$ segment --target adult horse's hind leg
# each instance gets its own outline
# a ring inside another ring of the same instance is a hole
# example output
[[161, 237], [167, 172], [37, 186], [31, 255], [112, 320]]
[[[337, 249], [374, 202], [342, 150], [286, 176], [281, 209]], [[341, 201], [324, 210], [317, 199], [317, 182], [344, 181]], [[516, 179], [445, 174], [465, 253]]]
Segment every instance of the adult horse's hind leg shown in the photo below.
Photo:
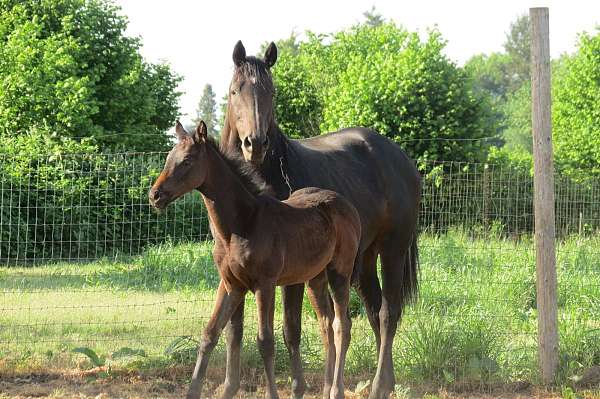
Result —
[[335, 344], [332, 324], [334, 317], [331, 298], [328, 289], [328, 282], [326, 272], [324, 271], [308, 282], [308, 295], [319, 322], [319, 326], [323, 344], [326, 355], [323, 395], [323, 399], [329, 399], [332, 385], [335, 367]]
[[240, 386], [240, 371], [241, 367], [240, 358], [241, 347], [243, 336], [244, 301], [241, 301], [227, 325], [227, 352], [226, 375], [222, 397], [222, 399], [228, 399], [233, 398], [238, 391]]
[[243, 299], [245, 292], [233, 289], [229, 294], [226, 290], [224, 282], [221, 281], [218, 289], [213, 313], [204, 330], [202, 335], [202, 339], [198, 349], [198, 355], [191, 382], [187, 395], [187, 399], [199, 399], [204, 378], [205, 377], [209, 359], [212, 352], [218, 341], [220, 334], [228, 321], [236, 310], [239, 304]]
[[392, 357], [393, 342], [404, 304], [407, 298], [403, 297], [403, 288], [406, 284], [405, 277], [405, 271], [407, 254], [412, 238], [412, 232], [405, 230], [393, 232], [382, 240], [381, 251], [382, 275], [383, 284], [382, 291], [382, 305], [379, 313], [381, 337], [381, 343], [376, 373], [369, 398], [372, 399], [387, 398], [394, 388], [395, 382], [394, 369]]
[[355, 284], [356, 289], [364, 304], [367, 316], [375, 336], [378, 355], [381, 343], [379, 312], [381, 307], [382, 295], [379, 281], [377, 273], [377, 260], [378, 252], [377, 244], [374, 243], [361, 254], [357, 256], [357, 267], [360, 267], [358, 278]]
[[306, 386], [300, 354], [301, 326], [301, 320], [302, 306], [304, 291], [304, 284], [297, 284], [290, 286], [284, 286], [281, 288], [284, 313], [283, 323], [284, 339], [289, 354], [292, 378], [292, 393], [294, 398], [302, 398], [306, 390]]
[[328, 276], [332, 294], [335, 312], [335, 316], [333, 326], [336, 354], [336, 358], [334, 374], [334, 379], [330, 396], [331, 399], [343, 399], [345, 396], [343, 379], [346, 354], [350, 343], [351, 327], [351, 321], [348, 310], [350, 283], [350, 277], [342, 275], [332, 268], [328, 268]]

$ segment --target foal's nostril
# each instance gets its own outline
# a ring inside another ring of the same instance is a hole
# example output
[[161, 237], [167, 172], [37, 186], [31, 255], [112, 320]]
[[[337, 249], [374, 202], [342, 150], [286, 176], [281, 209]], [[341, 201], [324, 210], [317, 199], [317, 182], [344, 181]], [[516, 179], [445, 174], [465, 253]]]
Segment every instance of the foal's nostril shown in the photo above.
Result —
[[269, 143], [269, 138], [270, 137], [266, 136], [263, 142], [263, 146], [266, 147], [268, 147]]
[[247, 149], [251, 149], [252, 145], [251, 141], [248, 136], [244, 140], [244, 147]]

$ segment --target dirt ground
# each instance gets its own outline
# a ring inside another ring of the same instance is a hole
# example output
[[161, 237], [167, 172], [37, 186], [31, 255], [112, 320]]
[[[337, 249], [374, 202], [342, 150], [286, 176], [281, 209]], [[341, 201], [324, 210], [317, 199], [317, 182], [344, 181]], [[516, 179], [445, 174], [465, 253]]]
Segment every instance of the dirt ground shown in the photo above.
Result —
[[[163, 398], [167, 399], [184, 397], [187, 383], [181, 376], [181, 372], [177, 373], [146, 375], [140, 372], [130, 373], [123, 372], [106, 376], [106, 370], [96, 369], [84, 372], [80, 371], [64, 371], [46, 374], [20, 375], [0, 375], [0, 399], [14, 398], [83, 399], [112, 399]], [[447, 399], [475, 398], [479, 399], [498, 398], [516, 399], [527, 398], [551, 399], [565, 397], [564, 392], [543, 390], [526, 383], [516, 383], [495, 387], [479, 388], [458, 386], [448, 390], [440, 389], [411, 388], [402, 395], [403, 398], [421, 397]], [[259, 376], [256, 384], [243, 384], [237, 398], [263, 398], [262, 381]], [[202, 398], [218, 397], [220, 393], [220, 380], [215, 376], [210, 376], [203, 390]], [[309, 399], [321, 397], [318, 376], [306, 376], [311, 387], [305, 398]], [[570, 394], [567, 399], [600, 399], [600, 391], [580, 391]], [[282, 399], [291, 397], [287, 381], [280, 381], [279, 392]], [[368, 388], [356, 393], [349, 390], [345, 393], [347, 398], [367, 398]], [[348, 388], [354, 389], [357, 381], [347, 381]]]

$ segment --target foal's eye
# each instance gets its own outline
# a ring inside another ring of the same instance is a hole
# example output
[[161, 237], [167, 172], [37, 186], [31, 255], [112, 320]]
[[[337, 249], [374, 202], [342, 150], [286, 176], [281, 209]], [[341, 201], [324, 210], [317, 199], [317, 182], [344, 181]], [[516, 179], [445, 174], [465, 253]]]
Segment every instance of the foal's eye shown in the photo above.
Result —
[[238, 91], [236, 90], [232, 90], [231, 93], [233, 95], [237, 95], [238, 93]]
[[183, 165], [185, 166], [189, 166], [191, 163], [189, 159], [184, 159], [182, 162]]

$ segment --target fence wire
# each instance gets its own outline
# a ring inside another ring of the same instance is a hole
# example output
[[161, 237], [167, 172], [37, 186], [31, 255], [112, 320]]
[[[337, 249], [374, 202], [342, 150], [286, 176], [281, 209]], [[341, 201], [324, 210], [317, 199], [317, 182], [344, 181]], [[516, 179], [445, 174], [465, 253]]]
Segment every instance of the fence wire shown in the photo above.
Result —
[[[128, 153], [105, 155], [75, 154], [46, 159], [20, 159], [0, 156], [0, 281], [0, 357], [9, 367], [45, 364], [67, 366], [79, 365], [82, 355], [73, 352], [74, 348], [87, 347], [116, 363], [124, 360], [117, 354], [124, 348], [134, 348], [139, 361], [160, 365], [192, 362], [200, 330], [209, 317], [219, 279], [212, 260], [207, 217], [198, 193], [188, 194], [159, 214], [148, 206], [147, 191], [165, 162], [165, 153]], [[420, 298], [406, 310], [394, 347], [394, 360], [400, 380], [482, 381], [536, 378], [537, 321], [533, 240], [533, 183], [528, 171], [486, 164], [430, 162], [423, 165], [424, 180], [419, 243], [421, 259]], [[597, 181], [578, 183], [556, 176], [560, 334], [562, 374], [571, 375], [600, 362], [600, 204]], [[376, 342], [357, 294], [352, 294], [353, 337], [348, 357], [348, 374], [363, 375], [376, 369]], [[322, 370], [323, 355], [315, 315], [304, 300], [302, 354], [306, 368], [316, 371]], [[257, 329], [253, 297], [247, 296], [243, 363], [246, 378], [260, 380], [262, 368], [254, 337]], [[284, 374], [289, 370], [281, 326], [282, 308], [278, 297], [276, 315], [277, 337], [277, 371]], [[211, 364], [224, 367], [223, 339]]]

